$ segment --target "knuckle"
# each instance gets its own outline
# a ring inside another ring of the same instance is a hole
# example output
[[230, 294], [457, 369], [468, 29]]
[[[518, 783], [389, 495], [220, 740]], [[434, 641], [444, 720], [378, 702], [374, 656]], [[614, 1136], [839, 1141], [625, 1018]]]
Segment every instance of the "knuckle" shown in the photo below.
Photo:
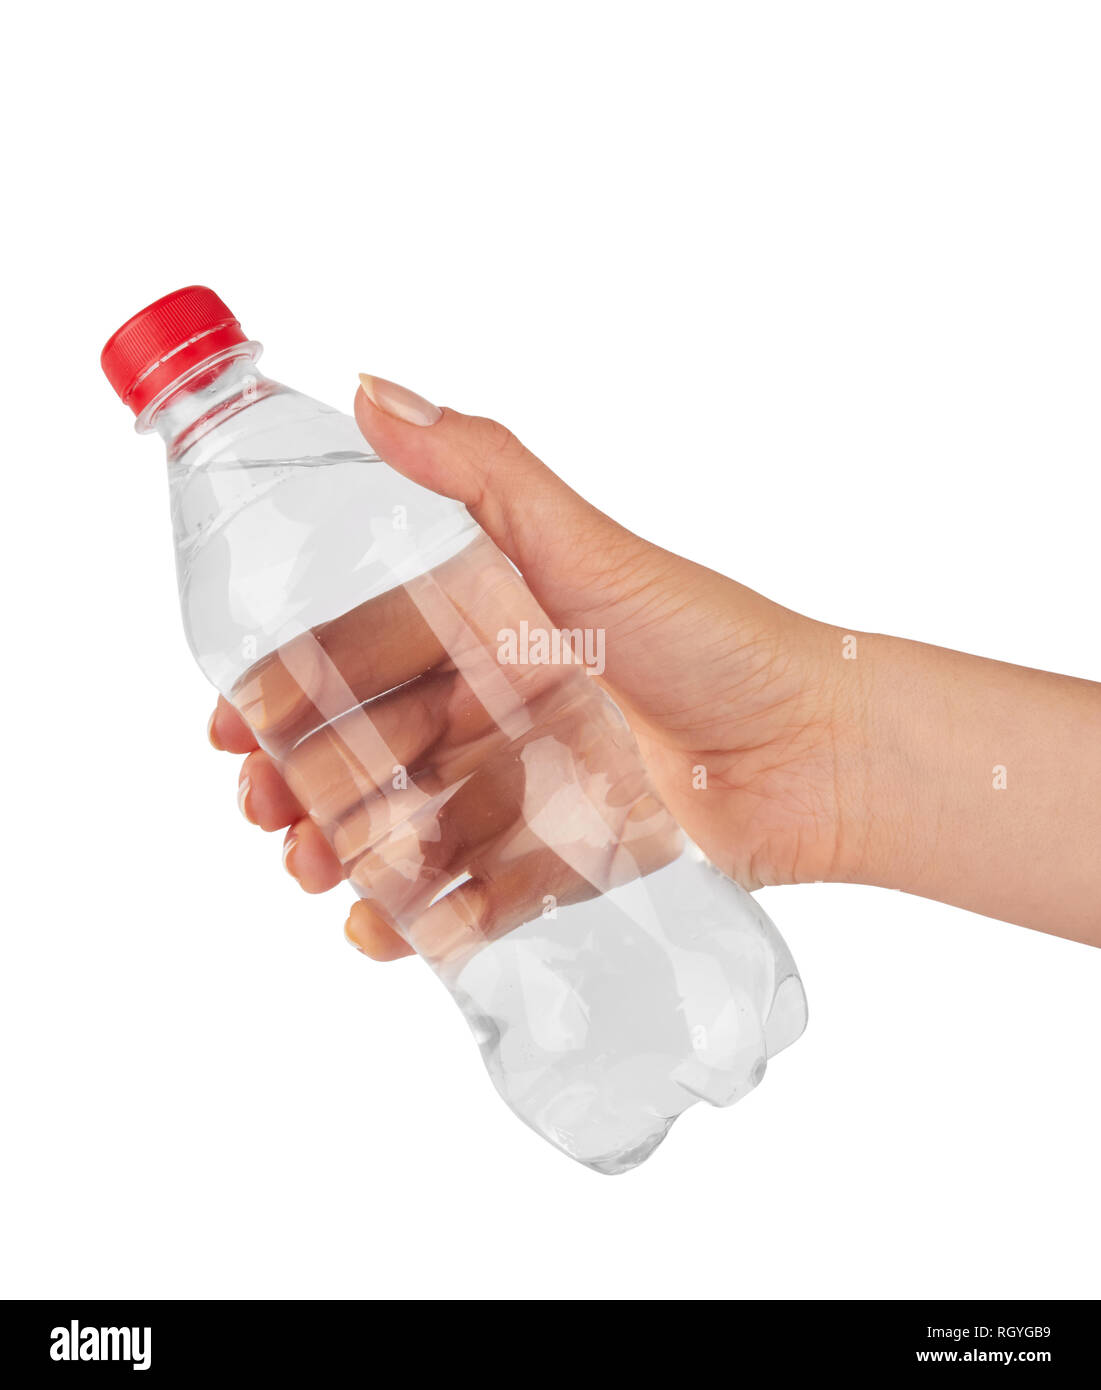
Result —
[[473, 430], [471, 431], [469, 451], [472, 463], [479, 474], [485, 478], [521, 459], [526, 455], [526, 451], [514, 434], [505, 426], [490, 418], [475, 417]]

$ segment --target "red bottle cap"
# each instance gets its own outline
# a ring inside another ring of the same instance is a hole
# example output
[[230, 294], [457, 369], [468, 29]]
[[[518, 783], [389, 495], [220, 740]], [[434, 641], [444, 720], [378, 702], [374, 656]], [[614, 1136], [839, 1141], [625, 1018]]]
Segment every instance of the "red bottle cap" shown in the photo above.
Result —
[[222, 300], [207, 287], [189, 286], [167, 295], [138, 312], [113, 334], [102, 351], [100, 365], [118, 396], [137, 415], [168, 386], [190, 368], [233, 345], [248, 342], [236, 318]]

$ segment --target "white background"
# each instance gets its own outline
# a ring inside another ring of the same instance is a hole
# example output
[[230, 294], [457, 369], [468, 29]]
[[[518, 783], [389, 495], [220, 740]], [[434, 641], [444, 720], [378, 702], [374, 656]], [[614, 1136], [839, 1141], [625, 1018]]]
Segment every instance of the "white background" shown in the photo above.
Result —
[[234, 803], [236, 768], [203, 739], [210, 699], [179, 631], [160, 441], [137, 438], [97, 367], [101, 343], [130, 313], [182, 283], [210, 283], [267, 346], [266, 371], [334, 404], [350, 403], [359, 370], [390, 376], [445, 404], [502, 418], [585, 494], [635, 529], [815, 616], [1098, 679], [1101, 673], [1097, 602], [1101, 331], [1101, 37], [1097, 7], [1067, 3], [208, 4], [21, 5], [7, 17], [2, 96], [8, 138], [5, 303], [5, 691], [0, 1290], [9, 1295], [504, 1297], [1097, 1296], [1101, 953], [895, 893], [825, 885], [762, 893], [800, 963], [813, 1011], [808, 1033], [734, 1111], [691, 1110], [647, 1166], [612, 1180], [571, 1164], [515, 1121], [494, 1094], [458, 1013], [418, 961], [374, 967], [342, 942], [346, 892], [308, 900], [279, 869], [280, 841], [244, 824]]

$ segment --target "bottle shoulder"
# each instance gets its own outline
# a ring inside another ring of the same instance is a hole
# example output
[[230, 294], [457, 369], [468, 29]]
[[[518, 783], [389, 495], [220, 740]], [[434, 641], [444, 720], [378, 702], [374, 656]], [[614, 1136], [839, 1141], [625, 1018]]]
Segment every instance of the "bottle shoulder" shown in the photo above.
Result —
[[174, 472], [186, 471], [215, 462], [224, 463], [282, 458], [315, 458], [342, 447], [362, 454], [369, 452], [352, 416], [267, 379], [258, 379], [256, 383], [174, 443], [169, 452], [169, 467]]
[[262, 399], [213, 428], [170, 463], [171, 507], [181, 599], [192, 648], [211, 680], [224, 692], [249, 662], [298, 634], [434, 567], [480, 533], [461, 504], [434, 494], [403, 477], [373, 454], [351, 417], [291, 391]]

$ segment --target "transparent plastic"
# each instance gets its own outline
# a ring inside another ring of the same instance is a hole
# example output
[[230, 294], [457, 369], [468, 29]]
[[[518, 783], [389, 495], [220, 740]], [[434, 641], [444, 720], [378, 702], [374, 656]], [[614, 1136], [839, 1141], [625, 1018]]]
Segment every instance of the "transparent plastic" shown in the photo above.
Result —
[[467, 1018], [499, 1094], [520, 1118], [568, 1155], [603, 1173], [621, 1173], [646, 1159], [681, 1112], [699, 1100], [728, 1106], [760, 1082], [768, 1059], [797, 1038], [806, 1023], [805, 998], [792, 957], [766, 913], [689, 842], [656, 796], [627, 725], [584, 661], [582, 644], [540, 645], [531, 635], [555, 631], [516, 570], [460, 506], [406, 481], [369, 452], [353, 419], [266, 378], [255, 367], [258, 345], [246, 343], [203, 363], [150, 404], [137, 429], [158, 431], [167, 444], [180, 599], [191, 651], [211, 683], [240, 710], [342, 862], [351, 886], [429, 962]]

